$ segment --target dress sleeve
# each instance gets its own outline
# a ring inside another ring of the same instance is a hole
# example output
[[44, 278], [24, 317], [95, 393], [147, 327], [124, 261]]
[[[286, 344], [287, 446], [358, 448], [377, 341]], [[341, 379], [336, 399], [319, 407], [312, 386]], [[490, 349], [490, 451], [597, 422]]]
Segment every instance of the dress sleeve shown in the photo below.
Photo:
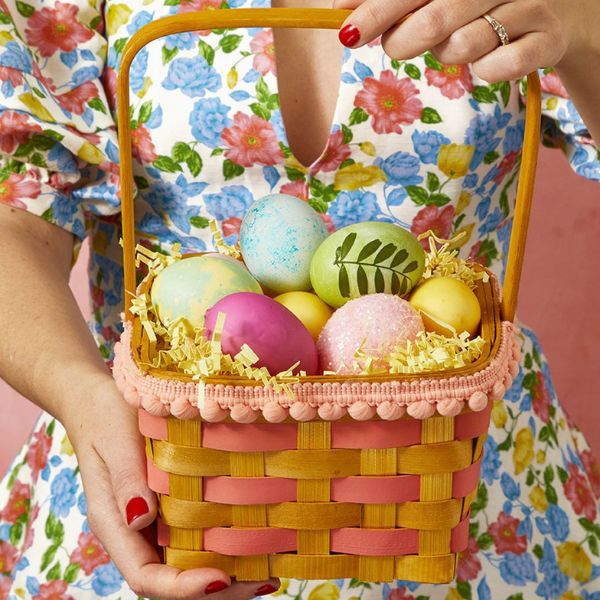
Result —
[[[600, 181], [600, 153], [584, 123], [557, 74], [553, 69], [540, 70], [540, 76], [542, 91], [542, 142], [545, 146], [562, 150], [574, 170], [577, 174], [592, 180]], [[522, 80], [522, 91], [526, 94], [526, 80]]]
[[115, 123], [109, 108], [105, 91], [101, 81], [107, 50], [106, 40], [102, 33], [103, 19], [98, 7], [103, 3], [86, 0], [30, 0], [19, 2], [0, 0], [0, 202], [30, 211], [82, 238], [86, 236], [86, 225], [94, 215], [113, 215], [119, 212], [118, 187], [118, 155]]

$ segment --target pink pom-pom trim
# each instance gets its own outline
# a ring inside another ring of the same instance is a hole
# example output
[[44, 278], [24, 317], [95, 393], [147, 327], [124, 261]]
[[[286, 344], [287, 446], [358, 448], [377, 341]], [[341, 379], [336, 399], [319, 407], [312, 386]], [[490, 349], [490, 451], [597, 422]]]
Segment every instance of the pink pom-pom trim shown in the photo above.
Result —
[[375, 407], [368, 405], [365, 401], [360, 401], [352, 404], [348, 407], [348, 414], [356, 420], [361, 421], [365, 421], [371, 419], [376, 413]]
[[470, 397], [468, 401], [469, 408], [474, 411], [478, 412], [482, 410], [487, 406], [488, 398], [484, 392], [480, 391], [475, 391]]

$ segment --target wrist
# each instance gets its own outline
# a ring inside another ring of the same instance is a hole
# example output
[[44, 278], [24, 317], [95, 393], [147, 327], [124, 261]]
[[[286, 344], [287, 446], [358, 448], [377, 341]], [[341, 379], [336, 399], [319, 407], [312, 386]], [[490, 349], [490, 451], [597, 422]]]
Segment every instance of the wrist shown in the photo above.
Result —
[[567, 3], [565, 10], [568, 11], [569, 19], [565, 19], [563, 23], [571, 21], [569, 43], [563, 56], [554, 66], [558, 73], [572, 74], [583, 73], [588, 73], [591, 65], [597, 64], [600, 59], [600, 39], [597, 32], [600, 27], [600, 10], [596, 3], [587, 2], [585, 7], [574, 11], [571, 3]]

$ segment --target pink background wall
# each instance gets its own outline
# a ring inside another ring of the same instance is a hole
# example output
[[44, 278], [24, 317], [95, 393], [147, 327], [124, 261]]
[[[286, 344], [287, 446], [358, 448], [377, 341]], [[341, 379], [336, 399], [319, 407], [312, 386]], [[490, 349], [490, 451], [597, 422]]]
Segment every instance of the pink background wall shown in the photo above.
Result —
[[[573, 419], [585, 433], [596, 454], [600, 459], [600, 397], [593, 381], [598, 372], [600, 348], [600, 288], [597, 244], [600, 239], [600, 186], [596, 183], [588, 182], [574, 175], [559, 152], [542, 150], [520, 301], [519, 314], [521, 321], [535, 329], [552, 367], [555, 385], [564, 405]], [[4, 472], [13, 456], [28, 435], [38, 411], [36, 407], [22, 398], [0, 381], [0, 473]], [[72, 274], [72, 287], [85, 313], [87, 303], [85, 272], [86, 252]]]

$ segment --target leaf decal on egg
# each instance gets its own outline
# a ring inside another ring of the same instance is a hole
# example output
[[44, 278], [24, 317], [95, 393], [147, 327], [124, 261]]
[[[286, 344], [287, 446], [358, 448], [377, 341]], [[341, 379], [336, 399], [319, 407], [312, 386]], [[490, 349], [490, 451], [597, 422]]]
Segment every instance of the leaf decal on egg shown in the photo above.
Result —
[[342, 264], [340, 267], [338, 282], [340, 293], [344, 298], [350, 298], [350, 286], [348, 272], [346, 266]]
[[374, 264], [379, 264], [387, 260], [390, 256], [396, 252], [396, 245], [392, 243], [389, 243], [381, 249], [376, 256], [374, 260]]
[[339, 258], [344, 259], [348, 254], [352, 248], [356, 239], [357, 235], [356, 233], [350, 233], [344, 240], [340, 249]]
[[367, 258], [371, 255], [378, 250], [382, 243], [380, 240], [376, 239], [366, 244], [358, 255], [357, 260], [359, 262]]
[[357, 271], [357, 281], [359, 292], [362, 296], [368, 294], [368, 287], [369, 287], [367, 275], [365, 270], [363, 266], [359, 264]]
[[377, 268], [375, 272], [375, 289], [377, 293], [384, 293], [385, 291], [385, 283], [384, 279], [383, 274], [380, 268]]

